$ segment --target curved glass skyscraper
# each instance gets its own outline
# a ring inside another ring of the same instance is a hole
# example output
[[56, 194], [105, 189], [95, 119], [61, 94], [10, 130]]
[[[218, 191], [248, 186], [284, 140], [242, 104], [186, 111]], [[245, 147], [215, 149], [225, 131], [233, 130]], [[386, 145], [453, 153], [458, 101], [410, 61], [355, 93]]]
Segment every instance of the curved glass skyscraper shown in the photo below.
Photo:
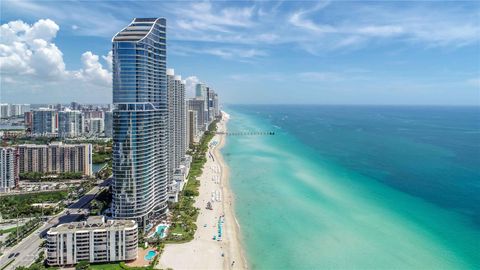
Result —
[[113, 177], [112, 190], [113, 196], [112, 209], [113, 217], [120, 219], [135, 219], [143, 229], [148, 223], [149, 218], [166, 210], [167, 204], [168, 162], [168, 116], [166, 70], [166, 20], [162, 18], [137, 18], [113, 37], [113, 101], [114, 105], [113, 116]]

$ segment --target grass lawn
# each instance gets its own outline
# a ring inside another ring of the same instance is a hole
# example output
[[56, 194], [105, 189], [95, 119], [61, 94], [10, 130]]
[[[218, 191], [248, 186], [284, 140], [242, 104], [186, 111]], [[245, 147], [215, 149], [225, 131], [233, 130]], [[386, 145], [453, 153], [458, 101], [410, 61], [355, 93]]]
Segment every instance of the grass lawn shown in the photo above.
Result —
[[10, 233], [16, 231], [17, 227], [16, 229], [16, 226], [13, 227], [8, 229], [4, 229], [0, 230], [0, 236], [1, 234]]
[[[100, 264], [92, 264], [90, 265], [90, 269], [95, 270], [149, 270], [154, 269], [150, 266], [144, 267], [130, 267], [121, 262], [121, 263]], [[123, 268], [122, 266], [123, 264]]]
[[[19, 217], [29, 217], [42, 212], [42, 209], [39, 207], [34, 207], [30, 204], [37, 203], [55, 203], [65, 199], [69, 196], [67, 191], [50, 191], [48, 192], [44, 192], [29, 194], [23, 194], [9, 195], [0, 197], [0, 212], [3, 218], [8, 219]], [[47, 215], [54, 214], [55, 209], [44, 209], [44, 214]]]
[[112, 155], [111, 153], [104, 153], [94, 152], [92, 155], [92, 163], [97, 164], [103, 163], [106, 162], [111, 159]]
[[90, 266], [92, 270], [123, 270], [123, 268], [117, 263], [114, 263], [110, 264], [102, 264], [92, 265]]

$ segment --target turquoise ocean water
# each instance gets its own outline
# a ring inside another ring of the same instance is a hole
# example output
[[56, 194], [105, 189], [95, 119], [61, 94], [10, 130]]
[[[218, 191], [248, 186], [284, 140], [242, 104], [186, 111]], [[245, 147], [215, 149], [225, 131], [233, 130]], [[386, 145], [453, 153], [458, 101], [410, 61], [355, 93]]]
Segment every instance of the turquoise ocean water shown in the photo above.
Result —
[[224, 108], [232, 117], [228, 125], [229, 131], [276, 131], [275, 136], [229, 136], [225, 147], [222, 151], [231, 171], [231, 184], [236, 200], [235, 211], [240, 224], [248, 261], [253, 269], [480, 269], [480, 109], [471, 107], [390, 107], [346, 106], [231, 106]]

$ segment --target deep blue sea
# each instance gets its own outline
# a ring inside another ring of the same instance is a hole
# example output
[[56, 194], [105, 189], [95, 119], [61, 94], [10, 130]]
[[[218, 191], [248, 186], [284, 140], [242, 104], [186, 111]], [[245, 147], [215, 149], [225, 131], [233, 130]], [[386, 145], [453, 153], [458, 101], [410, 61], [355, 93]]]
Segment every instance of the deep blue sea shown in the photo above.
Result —
[[235, 207], [250, 267], [257, 269], [480, 269], [480, 107], [335, 106], [293, 105], [231, 105], [224, 108], [231, 118], [228, 125], [229, 131], [276, 131], [274, 136], [228, 136], [223, 153], [231, 171], [231, 184], [236, 200]]

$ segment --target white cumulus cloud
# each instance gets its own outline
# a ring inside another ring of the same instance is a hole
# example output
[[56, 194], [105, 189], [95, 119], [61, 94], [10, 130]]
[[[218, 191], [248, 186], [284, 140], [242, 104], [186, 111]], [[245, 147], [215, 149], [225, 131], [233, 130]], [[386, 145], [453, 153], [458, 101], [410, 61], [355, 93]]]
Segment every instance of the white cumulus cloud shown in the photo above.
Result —
[[31, 75], [53, 77], [62, 76], [66, 75], [65, 66], [62, 53], [55, 44], [50, 42], [58, 33], [59, 27], [54, 21], [47, 19], [41, 19], [32, 25], [28, 25], [22, 21], [14, 21], [1, 25], [0, 29], [0, 33], [2, 37], [0, 45], [0, 69], [2, 74], [19, 75]]
[[106, 87], [111, 85], [111, 53], [101, 58], [107, 63], [105, 69], [100, 61], [100, 57], [90, 52], [86, 52], [81, 56], [82, 66], [81, 70], [67, 70], [63, 57], [62, 51], [58, 48], [54, 42], [55, 37], [60, 29], [59, 25], [52, 20], [48, 19], [40, 19], [32, 25], [26, 23], [20, 20], [12, 21], [4, 24], [0, 26], [0, 33], [1, 37], [0, 48], [0, 71], [3, 83], [12, 83], [16, 81], [29, 82], [34, 86], [44, 86], [49, 83], [62, 81], [69, 82], [76, 80], [81, 83], [101, 86]]
[[[92, 53], [92, 52], [88, 51], [82, 55], [81, 60], [83, 65], [82, 69], [75, 73], [75, 77], [80, 79], [84, 81], [87, 81], [94, 84], [107, 87], [111, 85], [112, 79], [112, 74], [108, 70], [103, 68], [103, 65], [99, 61], [99, 56]], [[110, 56], [110, 62], [111, 60], [111, 54]]]
[[185, 79], [186, 84], [185, 89], [186, 87], [186, 95], [187, 97], [191, 97], [195, 96], [195, 90], [196, 84], [200, 83], [200, 81], [198, 77], [196, 76], [190, 76]]

